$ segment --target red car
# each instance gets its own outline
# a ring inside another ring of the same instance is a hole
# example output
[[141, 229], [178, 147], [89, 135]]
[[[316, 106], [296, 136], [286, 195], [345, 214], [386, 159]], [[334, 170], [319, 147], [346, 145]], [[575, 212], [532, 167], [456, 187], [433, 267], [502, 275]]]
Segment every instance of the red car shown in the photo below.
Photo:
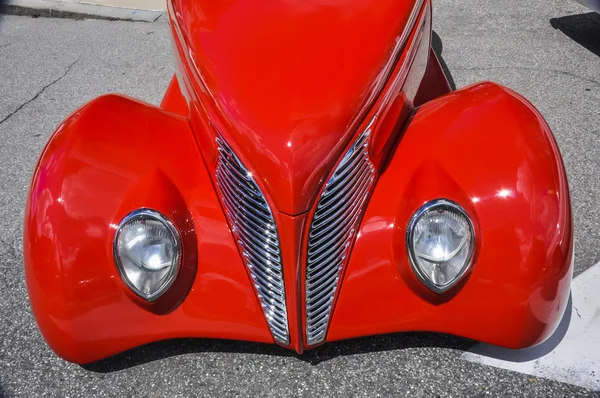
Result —
[[504, 347], [521, 348], [540, 343], [553, 333], [567, 305], [572, 274], [573, 230], [568, 184], [558, 146], [545, 120], [527, 100], [507, 88], [487, 81], [452, 92], [431, 45], [431, 4], [429, 0], [262, 0], [169, 0], [168, 7], [178, 69], [159, 108], [121, 95], [105, 95], [83, 106], [60, 125], [43, 152], [32, 181], [25, 215], [24, 256], [27, 283], [33, 311], [43, 336], [58, 355], [72, 362], [88, 363], [156, 340], [185, 337], [238, 339], [278, 344], [301, 353], [328, 341], [400, 331], [434, 331], [458, 335]]

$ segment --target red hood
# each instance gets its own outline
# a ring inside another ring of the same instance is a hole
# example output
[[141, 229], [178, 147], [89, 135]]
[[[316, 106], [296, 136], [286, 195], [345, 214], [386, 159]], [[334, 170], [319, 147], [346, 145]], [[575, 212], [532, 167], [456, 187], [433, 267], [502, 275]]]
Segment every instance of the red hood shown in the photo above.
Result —
[[203, 89], [210, 98], [218, 118], [215, 124], [222, 127], [222, 134], [254, 173], [278, 211], [294, 215], [307, 211], [324, 180], [338, 159], [364, 113], [382, 87], [394, 60], [397, 44], [415, 4], [413, 0], [173, 0], [174, 16]]

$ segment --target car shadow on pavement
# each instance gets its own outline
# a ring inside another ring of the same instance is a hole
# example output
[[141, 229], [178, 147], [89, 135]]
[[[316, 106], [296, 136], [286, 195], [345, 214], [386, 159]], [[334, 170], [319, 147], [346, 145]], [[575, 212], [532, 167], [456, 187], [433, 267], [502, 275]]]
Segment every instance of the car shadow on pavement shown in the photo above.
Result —
[[450, 85], [452, 90], [456, 90], [456, 86], [454, 80], [448, 67], [444, 60], [442, 55], [443, 49], [443, 44], [441, 39], [439, 35], [434, 31], [432, 31], [431, 45], [439, 61], [445, 75]]
[[501, 360], [518, 363], [530, 361], [538, 359], [552, 352], [564, 338], [568, 330], [571, 321], [572, 311], [572, 293], [569, 297], [565, 311], [558, 326], [552, 335], [542, 343], [526, 349], [509, 349], [487, 344], [478, 344], [470, 351], [475, 354], [478, 354], [483, 356]]
[[550, 23], [552, 27], [559, 30], [576, 42], [598, 56], [600, 56], [600, 14], [593, 12], [589, 13], [565, 16], [557, 18], [550, 19]]
[[217, 353], [231, 353], [289, 357], [315, 365], [340, 357], [360, 354], [419, 348], [441, 348], [470, 352], [484, 356], [511, 362], [523, 362], [537, 359], [553, 351], [566, 335], [570, 323], [572, 311], [572, 299], [570, 295], [565, 312], [555, 332], [544, 342], [531, 348], [516, 350], [478, 343], [474, 340], [447, 334], [427, 332], [407, 332], [372, 336], [328, 343], [299, 355], [293, 351], [273, 344], [257, 343], [227, 340], [191, 338], [166, 340], [148, 344], [93, 363], [82, 365], [84, 369], [99, 373], [109, 373], [168, 358], [188, 354]]
[[7, 4], [7, 0], [0, 0], [0, 26], [1, 28], [2, 24], [6, 11]]
[[341, 356], [424, 347], [433, 347], [454, 349], [462, 351], [467, 350], [474, 345], [474, 341], [456, 336], [437, 333], [415, 332], [407, 332], [366, 337], [328, 343], [299, 355], [293, 351], [273, 344], [256, 343], [240, 341], [209, 339], [178, 339], [166, 340], [148, 344], [90, 364], [81, 365], [84, 369], [99, 373], [109, 373], [168, 358], [188, 354], [217, 353], [235, 353], [287, 357], [291, 357], [315, 365]]

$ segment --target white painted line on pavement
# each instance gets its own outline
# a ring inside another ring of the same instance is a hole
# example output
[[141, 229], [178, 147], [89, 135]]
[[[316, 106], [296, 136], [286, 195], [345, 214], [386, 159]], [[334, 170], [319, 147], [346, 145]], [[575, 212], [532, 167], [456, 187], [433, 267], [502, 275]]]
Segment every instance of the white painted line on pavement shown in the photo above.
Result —
[[554, 380], [600, 391], [600, 262], [574, 279], [571, 292], [571, 302], [556, 332], [545, 342], [535, 347], [522, 350], [512, 350], [481, 343], [477, 344], [468, 351], [462, 354], [462, 358], [470, 361]]

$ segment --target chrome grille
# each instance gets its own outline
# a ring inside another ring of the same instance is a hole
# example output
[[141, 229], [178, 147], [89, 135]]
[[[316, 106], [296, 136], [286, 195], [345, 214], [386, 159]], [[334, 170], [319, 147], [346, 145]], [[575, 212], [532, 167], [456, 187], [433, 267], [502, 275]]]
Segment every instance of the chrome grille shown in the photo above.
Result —
[[283, 344], [289, 344], [289, 335], [280, 245], [276, 223], [264, 196], [255, 182], [251, 174], [244, 166], [225, 141], [221, 138], [216, 138], [219, 154], [216, 172], [217, 185], [221, 193], [227, 216], [231, 223], [255, 287], [267, 321], [274, 339]]
[[357, 224], [366, 199], [374, 180], [375, 169], [369, 158], [368, 151], [368, 141], [373, 120], [344, 156], [326, 185], [317, 205], [310, 228], [308, 243], [306, 274], [306, 337], [309, 345], [320, 343], [325, 339], [336, 291], [342, 269], [357, 228]]

